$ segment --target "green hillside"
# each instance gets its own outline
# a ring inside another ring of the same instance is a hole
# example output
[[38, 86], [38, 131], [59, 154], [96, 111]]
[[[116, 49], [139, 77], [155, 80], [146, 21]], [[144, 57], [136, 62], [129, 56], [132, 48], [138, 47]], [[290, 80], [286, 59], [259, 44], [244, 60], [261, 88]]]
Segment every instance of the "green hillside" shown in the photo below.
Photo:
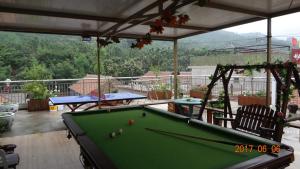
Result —
[[[96, 73], [96, 47], [95, 40], [89, 43], [81, 41], [81, 37], [38, 34], [22, 33], [0, 32], [0, 80], [4, 80], [8, 78], [15, 80], [38, 78], [52, 78], [56, 79], [63, 78], [80, 78], [89, 73]], [[218, 63], [234, 63], [235, 60], [239, 63], [246, 63], [252, 60], [263, 62], [266, 54], [258, 54], [254, 57], [245, 55], [241, 56], [227, 52], [212, 54], [209, 52], [214, 49], [226, 48], [265, 43], [264, 35], [256, 33], [252, 34], [239, 34], [223, 31], [218, 31], [179, 40], [178, 59], [179, 69], [182, 71], [187, 70], [189, 65], [214, 65]], [[158, 68], [162, 71], [172, 71], [173, 67], [173, 55], [172, 42], [156, 41], [142, 49], [131, 49], [130, 47], [133, 40], [124, 39], [118, 44], [113, 44], [101, 50], [101, 74], [115, 76], [139, 76], [154, 68]], [[288, 45], [287, 41], [273, 39], [273, 43]], [[43, 72], [42, 77], [33, 77], [34, 72]], [[278, 54], [278, 58], [286, 58], [286, 55]]]

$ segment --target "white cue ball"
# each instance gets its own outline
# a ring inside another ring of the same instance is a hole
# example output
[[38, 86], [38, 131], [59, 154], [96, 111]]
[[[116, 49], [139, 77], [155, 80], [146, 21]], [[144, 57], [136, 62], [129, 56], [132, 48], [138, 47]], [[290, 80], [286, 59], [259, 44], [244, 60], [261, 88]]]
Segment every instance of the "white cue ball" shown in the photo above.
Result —
[[123, 133], [123, 129], [121, 127], [118, 132], [120, 133], [118, 134], [122, 134]]

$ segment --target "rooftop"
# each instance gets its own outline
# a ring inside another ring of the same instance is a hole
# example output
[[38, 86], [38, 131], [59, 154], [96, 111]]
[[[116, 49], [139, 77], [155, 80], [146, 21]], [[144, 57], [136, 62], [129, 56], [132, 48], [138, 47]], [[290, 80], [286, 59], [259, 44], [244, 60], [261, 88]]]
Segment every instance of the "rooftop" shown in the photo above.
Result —
[[41, 0], [38, 2], [28, 0], [18, 1], [12, 1], [0, 0], [0, 30], [5, 31], [14, 31], [57, 34], [76, 35], [109, 36], [113, 35], [124, 38], [135, 38], [143, 36], [149, 30], [149, 26], [162, 14], [163, 10], [167, 10], [176, 11], [180, 14], [185, 14], [189, 15], [191, 19], [188, 24], [174, 27], [166, 25], [164, 34], [153, 35], [153, 39], [172, 40], [186, 37], [252, 22], [296, 12], [300, 11], [300, 1], [274, 0], [245, 0], [241, 1], [235, 0], [177, 0], [173, 1], [169, 0], [164, 1], [160, 0], [134, 0], [122, 1], [100, 0], [90, 0], [83, 3], [79, 0], [75, 0], [71, 3], [67, 0], [54, 0], [56, 1]]

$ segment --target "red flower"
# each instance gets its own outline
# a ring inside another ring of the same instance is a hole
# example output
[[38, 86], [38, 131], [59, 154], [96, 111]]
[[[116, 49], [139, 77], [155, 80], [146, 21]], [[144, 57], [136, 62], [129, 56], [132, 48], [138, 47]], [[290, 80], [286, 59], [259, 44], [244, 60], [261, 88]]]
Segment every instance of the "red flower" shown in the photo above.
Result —
[[162, 34], [162, 33], [164, 29], [162, 26], [150, 25], [150, 33], [154, 32], [158, 34]]
[[288, 68], [289, 64], [288, 60], [287, 62], [284, 62], [283, 65], [285, 68]]
[[283, 125], [286, 121], [284, 115], [284, 113], [280, 112], [279, 113], [278, 111], [277, 116], [276, 122]]
[[136, 48], [136, 44], [134, 43], [132, 43], [130, 47], [132, 48]]
[[136, 47], [140, 49], [144, 47], [144, 43], [140, 42], [138, 43], [137, 43]]
[[282, 91], [286, 91], [287, 87], [284, 85], [282, 85], [281, 88]]
[[164, 29], [162, 25], [162, 20], [160, 19], [156, 19], [154, 23], [155, 24], [150, 25], [150, 33], [154, 32], [158, 34], [162, 34], [162, 33]]
[[120, 41], [118, 37], [114, 36], [113, 37], [112, 35], [111, 40], [116, 43], [120, 43]]
[[178, 15], [178, 19], [179, 17], [178, 21], [178, 25], [182, 25], [186, 23], [186, 22], [190, 20], [189, 16], [187, 15]]
[[284, 117], [284, 113], [280, 112], [278, 112], [277, 115], [279, 117]]
[[151, 44], [152, 41], [147, 39], [142, 39], [142, 43], [146, 45]]
[[142, 39], [137, 39], [136, 47], [140, 49], [144, 47], [144, 43], [143, 43]]
[[167, 11], [164, 11], [162, 16], [161, 19], [161, 20], [167, 22], [165, 23], [170, 23], [171, 19], [172, 21], [172, 16], [173, 16], [171, 11], [169, 10], [165, 10]]
[[162, 20], [160, 19], [156, 19], [154, 23], [154, 25], [158, 27], [161, 26], [162, 26]]
[[112, 43], [112, 41], [110, 41], [107, 39], [99, 39], [98, 42], [101, 46], [106, 46]]
[[177, 24], [177, 17], [175, 16], [171, 16], [170, 21], [169, 20], [168, 25], [175, 27]]

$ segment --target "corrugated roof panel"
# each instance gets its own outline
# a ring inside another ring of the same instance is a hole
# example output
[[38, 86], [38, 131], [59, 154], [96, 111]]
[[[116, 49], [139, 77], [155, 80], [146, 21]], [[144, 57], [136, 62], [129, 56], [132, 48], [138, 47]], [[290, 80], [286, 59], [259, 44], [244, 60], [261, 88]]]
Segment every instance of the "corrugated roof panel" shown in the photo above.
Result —
[[224, 4], [231, 6], [243, 8], [257, 11], [269, 13], [272, 13], [284, 10], [288, 10], [289, 8], [299, 7], [300, 5], [300, 1], [298, 0], [293, 0], [291, 7], [290, 7], [291, 0], [239, 0], [241, 1], [235, 0], [213, 0], [213, 2]]
[[107, 22], [103, 22], [87, 20], [65, 18], [53, 17], [37, 16], [31, 15], [13, 14], [11, 13], [0, 13], [0, 26], [15, 25], [19, 27], [26, 27], [39, 28], [52, 29], [56, 29], [75, 30], [83, 32], [86, 31], [95, 31], [99, 30], [101, 31], [106, 29], [115, 24], [116, 23]]
[[252, 15], [244, 14], [233, 12], [217, 9], [210, 8], [197, 6], [198, 5], [190, 5], [192, 6], [187, 6], [182, 8], [179, 10], [181, 13], [185, 13], [189, 15], [191, 19], [188, 23], [188, 25], [198, 26], [202, 26], [212, 28], [222, 25], [242, 20], [248, 19], [253, 17]]
[[99, 16], [115, 17], [120, 18], [126, 18], [133, 14], [137, 11], [156, 1], [154, 0], [83, 0], [44, 0], [0, 0], [0, 6], [11, 6], [29, 9], [36, 9], [53, 11], [57, 11], [70, 12], [78, 14], [87, 14]]
[[[0, 30], [11, 31], [37, 32], [46, 33], [69, 34], [79, 35], [88, 31], [95, 35], [105, 30], [118, 23], [123, 23], [125, 19], [151, 4], [158, 1], [155, 0], [71, 0], [0, 0]], [[206, 4], [201, 7], [197, 5], [196, 0], [183, 0], [178, 3], [186, 3], [177, 10], [180, 13], [185, 13], [189, 15], [191, 20], [185, 25], [179, 28], [169, 28], [165, 27], [164, 35], [158, 35], [159, 38], [165, 36], [169, 41], [175, 38], [181, 38], [203, 32], [225, 28], [263, 19], [267, 17], [281, 15], [300, 11], [300, 0], [285, 0], [211, 0]], [[135, 35], [143, 35], [149, 31], [149, 24], [145, 21], [142, 25], [138, 25], [127, 30], [120, 32], [120, 34], [126, 34], [126, 37], [138, 37]], [[149, 14], [158, 10], [158, 5], [153, 8], [143, 14]], [[172, 0], [164, 1], [164, 8], [175, 1]], [[155, 16], [150, 16], [148, 21], [154, 21]], [[120, 27], [123, 28], [129, 25], [126, 23]], [[112, 32], [107, 31], [104, 33], [108, 34]]]

